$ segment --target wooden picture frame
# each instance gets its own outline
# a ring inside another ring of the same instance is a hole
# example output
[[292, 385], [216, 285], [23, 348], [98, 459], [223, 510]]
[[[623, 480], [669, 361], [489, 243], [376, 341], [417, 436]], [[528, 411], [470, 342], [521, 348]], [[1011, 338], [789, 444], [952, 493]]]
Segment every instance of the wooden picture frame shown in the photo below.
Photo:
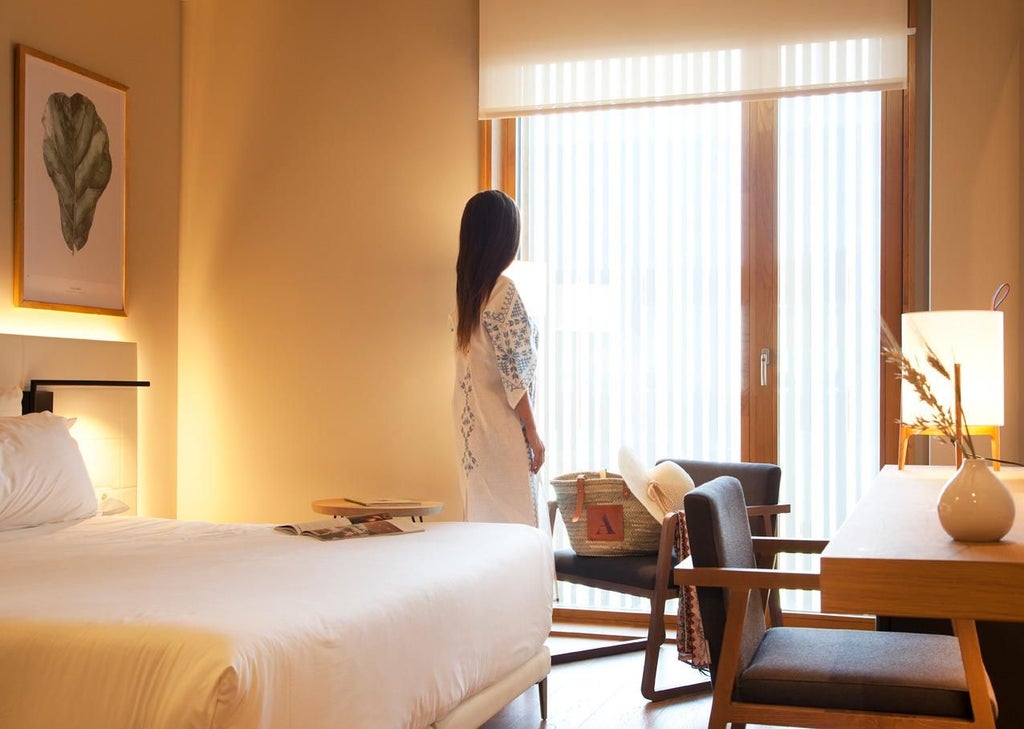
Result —
[[16, 169], [15, 192], [14, 298], [16, 306], [126, 316], [125, 248], [127, 169], [127, 86], [21, 44], [16, 47]]

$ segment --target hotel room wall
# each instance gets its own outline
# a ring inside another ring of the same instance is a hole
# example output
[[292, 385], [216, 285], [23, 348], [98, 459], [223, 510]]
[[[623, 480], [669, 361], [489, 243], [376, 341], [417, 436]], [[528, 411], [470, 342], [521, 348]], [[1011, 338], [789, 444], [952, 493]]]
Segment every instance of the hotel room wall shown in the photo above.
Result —
[[[0, 30], [4, 51], [0, 56], [0, 95], [6, 111], [0, 114], [0, 332], [41, 336], [137, 342], [139, 376], [153, 381], [153, 386], [139, 393], [138, 456], [139, 510], [146, 515], [173, 516], [176, 508], [177, 309], [181, 102], [180, 65], [180, 0], [105, 0], [101, 2], [81, 2], [77, 0], [4, 0], [0, 5]], [[13, 303], [13, 225], [14, 139], [13, 108], [15, 68], [13, 46], [22, 43], [128, 85], [127, 318], [15, 307]]]
[[444, 518], [461, 519], [450, 412], [452, 381], [451, 334], [446, 320], [452, 307], [459, 217], [477, 181], [477, 2], [470, 0], [325, 3], [270, 0], [191, 0], [184, 4], [184, 146], [180, 300], [179, 517], [221, 520], [276, 521], [313, 517], [311, 499], [362, 491], [444, 500]]
[[1022, 40], [1024, 36], [1024, 4], [1017, 0], [986, 0], [977, 3], [958, 0], [932, 0], [932, 66], [931, 309], [986, 309], [999, 282], [1010, 282], [1011, 294], [1003, 305], [1005, 334], [1006, 424], [1002, 432], [1003, 457], [1024, 463], [1022, 370], [1024, 293], [1021, 220], [1022, 176], [1021, 122], [1022, 110]]

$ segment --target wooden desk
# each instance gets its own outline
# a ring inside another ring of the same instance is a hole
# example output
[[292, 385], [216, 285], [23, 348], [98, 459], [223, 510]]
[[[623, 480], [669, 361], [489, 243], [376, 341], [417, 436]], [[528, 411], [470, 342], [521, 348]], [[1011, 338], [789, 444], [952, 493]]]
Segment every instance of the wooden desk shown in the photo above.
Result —
[[955, 542], [942, 530], [935, 507], [942, 486], [954, 472], [951, 466], [907, 466], [902, 472], [893, 465], [885, 467], [823, 552], [820, 564], [821, 609], [825, 612], [879, 615], [879, 628], [915, 632], [952, 632], [947, 617], [976, 624], [977, 636], [969, 641], [978, 644], [999, 704], [998, 729], [1019, 729], [1024, 726], [1024, 694], [1020, 690], [1020, 655], [1024, 650], [1024, 625], [1006, 621], [1024, 622], [1024, 469], [1004, 466], [998, 474], [1014, 495], [1016, 510], [1015, 525], [1001, 542], [977, 544]]
[[1024, 621], [1024, 468], [1004, 468], [999, 475], [1015, 495], [1017, 519], [1009, 534], [999, 543], [976, 544], [955, 542], [943, 531], [936, 514], [936, 501], [942, 485], [953, 473], [952, 467], [910, 466], [901, 471], [887, 465], [821, 555], [821, 605], [824, 612], [909, 616]]
[[408, 506], [372, 507], [360, 505], [342, 498], [329, 498], [312, 501], [312, 508], [314, 512], [335, 516], [363, 516], [384, 513], [388, 513], [395, 517], [408, 517], [421, 521], [423, 516], [439, 513], [443, 507], [443, 502], [433, 501], [423, 501], [417, 506]]

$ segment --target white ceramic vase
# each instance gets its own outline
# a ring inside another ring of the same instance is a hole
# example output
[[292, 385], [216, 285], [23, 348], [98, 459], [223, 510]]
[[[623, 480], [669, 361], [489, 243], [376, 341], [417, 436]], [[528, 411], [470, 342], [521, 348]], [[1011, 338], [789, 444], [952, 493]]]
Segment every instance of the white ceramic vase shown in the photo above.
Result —
[[1014, 522], [1015, 508], [1013, 497], [1009, 490], [993, 471], [985, 460], [968, 458], [942, 488], [937, 505], [938, 516], [943, 528], [954, 540], [969, 542], [997, 542], [1008, 533]]

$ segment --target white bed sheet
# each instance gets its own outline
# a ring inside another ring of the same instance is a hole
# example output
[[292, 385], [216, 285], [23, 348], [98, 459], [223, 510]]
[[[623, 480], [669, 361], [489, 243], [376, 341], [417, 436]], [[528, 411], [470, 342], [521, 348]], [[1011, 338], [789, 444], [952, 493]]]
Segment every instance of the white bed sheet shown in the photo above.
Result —
[[0, 727], [68, 727], [213, 728], [426, 727], [537, 654], [550, 630], [552, 587], [550, 543], [545, 532], [519, 525], [432, 522], [420, 533], [329, 542], [277, 533], [269, 525], [222, 525], [129, 517], [102, 517], [77, 523], [0, 533]]

